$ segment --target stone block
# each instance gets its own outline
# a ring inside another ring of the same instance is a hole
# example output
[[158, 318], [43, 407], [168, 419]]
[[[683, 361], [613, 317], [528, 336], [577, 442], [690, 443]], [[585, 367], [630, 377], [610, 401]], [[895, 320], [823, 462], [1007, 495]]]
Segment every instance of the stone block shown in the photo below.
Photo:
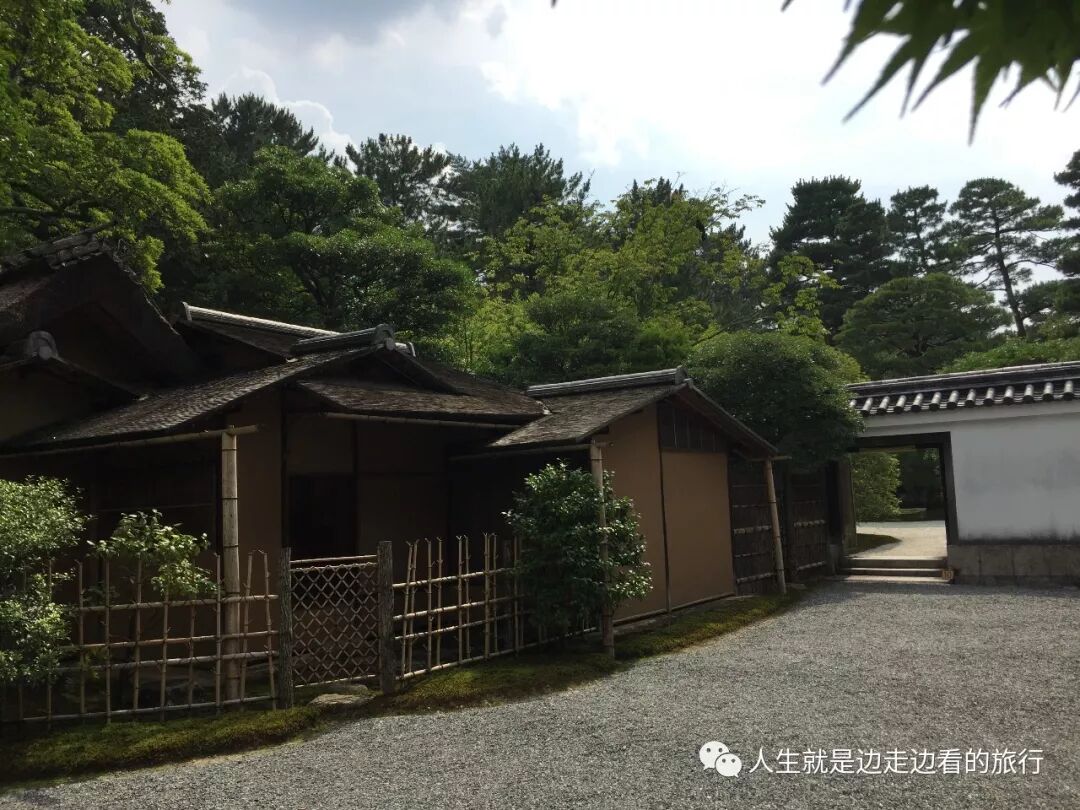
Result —
[[1051, 575], [1046, 552], [1049, 547], [1044, 545], [1028, 545], [1018, 544], [1013, 547], [1013, 568], [1018, 581], [1023, 582], [1036, 579], [1044, 580]]
[[1044, 545], [1044, 555], [1048, 575], [1056, 581], [1074, 584], [1080, 584], [1080, 544], [1064, 544]]
[[994, 584], [1003, 584], [1015, 576], [1013, 553], [1014, 546], [1010, 544], [988, 544], [978, 546], [979, 558], [979, 573], [981, 578], [988, 580], [993, 579]]
[[977, 546], [967, 545], [950, 545], [947, 551], [948, 559], [947, 566], [957, 572], [956, 581], [961, 582], [973, 582], [977, 581], [980, 573], [979, 568], [979, 550]]

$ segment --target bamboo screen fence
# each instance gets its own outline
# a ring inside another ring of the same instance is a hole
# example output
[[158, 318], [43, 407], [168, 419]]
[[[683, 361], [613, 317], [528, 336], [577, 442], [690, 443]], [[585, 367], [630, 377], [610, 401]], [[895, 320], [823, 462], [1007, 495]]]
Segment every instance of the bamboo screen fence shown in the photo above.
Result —
[[[225, 596], [220, 555], [213, 555], [210, 567], [214, 586], [208, 596], [180, 599], [155, 592], [151, 571], [140, 562], [127, 567], [107, 558], [90, 557], [60, 571], [49, 565], [45, 575], [72, 622], [72, 642], [63, 648], [56, 679], [41, 685], [19, 684], [5, 690], [0, 702], [2, 723], [45, 723], [92, 718], [111, 719], [155, 714], [164, 719], [169, 712], [193, 712], [255, 702], [278, 703], [275, 615], [268, 562], [265, 552], [249, 553], [240, 595]], [[226, 611], [236, 611], [238, 632], [223, 632]]]
[[495, 534], [483, 534], [479, 549], [465, 537], [459, 537], [448, 547], [442, 539], [413, 542], [407, 545], [405, 581], [395, 584], [395, 637], [400, 653], [399, 676], [404, 680], [429, 672], [518, 651], [538, 643], [543, 639], [528, 625], [514, 566], [518, 555], [518, 544], [500, 540]]

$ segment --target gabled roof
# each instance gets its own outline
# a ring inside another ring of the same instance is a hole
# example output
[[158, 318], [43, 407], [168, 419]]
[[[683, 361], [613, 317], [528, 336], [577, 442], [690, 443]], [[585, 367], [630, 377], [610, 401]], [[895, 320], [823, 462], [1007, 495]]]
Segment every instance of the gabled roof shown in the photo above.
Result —
[[47, 427], [17, 439], [8, 445], [9, 449], [18, 450], [73, 446], [121, 438], [140, 438], [177, 431], [200, 419], [212, 416], [242, 399], [295, 378], [329, 368], [369, 353], [373, 349], [355, 349], [316, 355], [270, 367], [231, 375], [192, 385], [166, 389], [143, 397], [133, 403], [58, 426]]
[[887, 414], [917, 413], [923, 411], [967, 409], [1000, 405], [1028, 404], [1072, 400], [1080, 391], [1080, 362], [1074, 361], [892, 379], [848, 385], [851, 395], [850, 406], [866, 417]]
[[739, 421], [697, 388], [682, 367], [658, 371], [589, 379], [527, 388], [531, 395], [541, 396], [548, 414], [488, 444], [494, 450], [504, 449], [581, 444], [620, 419], [655, 403], [672, 398], [693, 409], [712, 422], [746, 454], [756, 457], [775, 456], [777, 452], [775, 448]]
[[[128, 357], [145, 357], [146, 365], [160, 380], [175, 381], [193, 378], [200, 370], [200, 361], [163, 317], [134, 275], [130, 273], [109, 245], [90, 230], [38, 245], [0, 259], [0, 348], [77, 312], [93, 311], [105, 314], [110, 322], [119, 325], [131, 339], [126, 349]], [[64, 355], [64, 345], [59, 345], [60, 356]]]

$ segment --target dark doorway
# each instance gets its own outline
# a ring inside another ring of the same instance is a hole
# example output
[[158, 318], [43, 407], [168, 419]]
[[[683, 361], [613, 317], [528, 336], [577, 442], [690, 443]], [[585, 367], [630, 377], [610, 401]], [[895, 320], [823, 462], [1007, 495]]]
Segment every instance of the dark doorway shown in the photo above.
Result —
[[350, 556], [356, 554], [356, 506], [355, 479], [350, 475], [292, 475], [289, 480], [289, 541], [294, 559], [318, 557]]

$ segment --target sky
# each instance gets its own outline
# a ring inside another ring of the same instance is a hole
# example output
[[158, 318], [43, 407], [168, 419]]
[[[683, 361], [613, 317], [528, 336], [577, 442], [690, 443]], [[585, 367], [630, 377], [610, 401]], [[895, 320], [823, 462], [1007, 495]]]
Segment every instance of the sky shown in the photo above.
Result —
[[211, 94], [255, 91], [290, 108], [333, 149], [382, 133], [406, 133], [419, 142], [479, 159], [511, 141], [528, 148], [541, 141], [571, 169], [591, 177], [594, 196], [608, 202], [636, 180], [675, 176], [692, 191], [718, 187], [764, 199], [764, 206], [743, 218], [749, 236], [762, 243], [783, 216], [792, 184], [799, 178], [841, 174], [861, 179], [866, 195], [886, 202], [896, 190], [929, 183], [951, 200], [967, 179], [1000, 176], [1048, 202], [1061, 202], [1062, 190], [1052, 179], [1080, 144], [1074, 134], [1080, 110], [1055, 110], [1053, 93], [1043, 87], [1030, 88], [1002, 109], [1003, 86], [986, 106], [973, 143], [969, 143], [970, 74], [960, 74], [937, 89], [919, 109], [901, 116], [902, 86], [894, 82], [849, 122], [843, 119], [868, 88], [895, 46], [889, 41], [867, 43], [827, 84], [822, 81], [835, 59], [849, 24], [843, 0], [797, 0], [784, 12], [779, 0], [559, 0], [554, 9], [548, 0], [175, 0], [164, 8], [171, 32], [202, 68]]

